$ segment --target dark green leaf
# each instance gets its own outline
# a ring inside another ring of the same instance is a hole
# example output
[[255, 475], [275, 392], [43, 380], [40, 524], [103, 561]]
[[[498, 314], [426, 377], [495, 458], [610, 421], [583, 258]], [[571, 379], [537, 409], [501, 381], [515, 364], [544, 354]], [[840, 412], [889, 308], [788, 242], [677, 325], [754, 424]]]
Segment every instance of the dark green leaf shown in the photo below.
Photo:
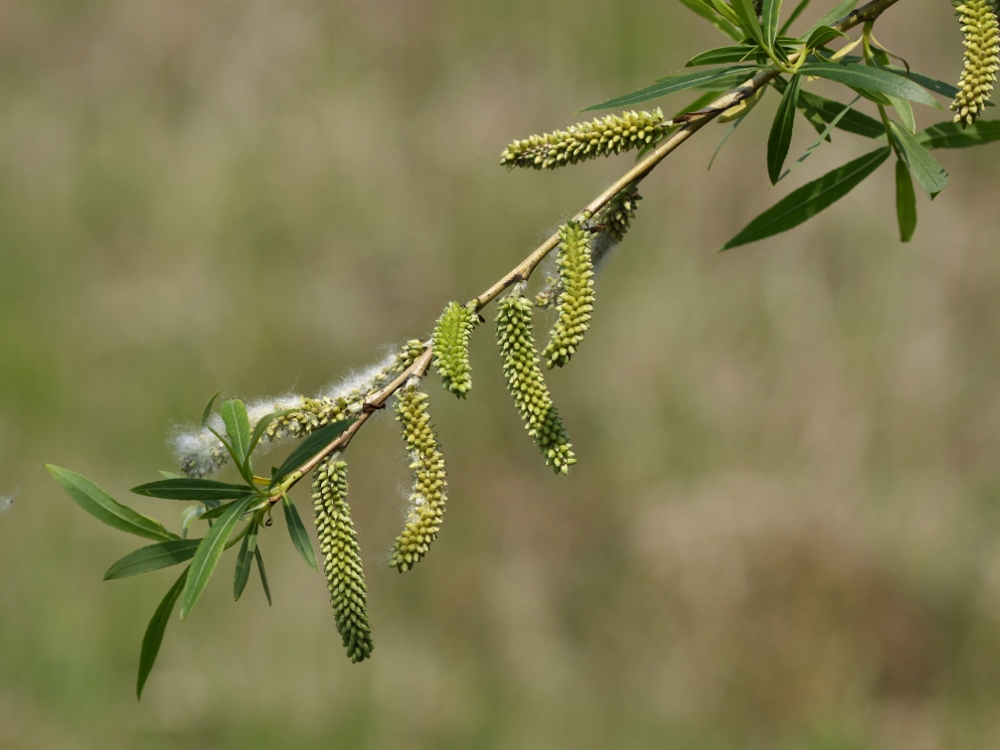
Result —
[[329, 424], [305, 438], [293, 452], [273, 474], [270, 484], [271, 489], [279, 483], [289, 474], [315, 456], [347, 429], [355, 421], [351, 419]]
[[270, 607], [272, 604], [272, 599], [263, 560], [258, 546], [254, 551], [254, 556], [264, 592], [269, 605]]
[[948, 183], [948, 174], [927, 150], [911, 133], [894, 121], [889, 121], [890, 126], [894, 140], [900, 151], [902, 159], [906, 162], [912, 176], [932, 200]]
[[733, 8], [723, 0], [707, 0], [708, 4], [721, 16], [732, 24], [737, 27], [739, 26], [739, 20]]
[[[236, 500], [235, 500], [228, 503], [222, 504], [205, 511], [200, 514], [200, 519], [205, 521], [212, 520], [219, 518]], [[254, 498], [259, 496], [253, 495], [248, 495], [246, 497]]]
[[234, 577], [234, 600], [239, 600], [247, 584], [255, 551], [259, 527], [255, 521], [252, 527], [244, 537], [239, 552]]
[[906, 77], [925, 88], [933, 92], [951, 99], [953, 99], [958, 92], [958, 88], [951, 84], [919, 73], [902, 67], [887, 65], [884, 69], [901, 76]]
[[686, 63], [684, 67], [692, 67], [704, 65], [721, 65], [737, 63], [760, 63], [769, 60], [766, 54], [760, 47], [748, 45], [739, 45], [717, 48], [701, 53], [692, 58]]
[[190, 574], [182, 596], [180, 616], [182, 620], [186, 618], [200, 597], [218, 563], [230, 535], [242, 515], [250, 505], [254, 498], [247, 497], [230, 505], [205, 536], [195, 554], [190, 567]]
[[179, 539], [177, 535], [166, 530], [161, 523], [138, 512], [116, 501], [92, 482], [81, 475], [48, 463], [46, 467], [70, 498], [86, 511], [102, 522], [116, 529], [149, 539], [159, 541]]
[[779, 177], [779, 181], [788, 176], [796, 167], [802, 163], [822, 144], [824, 140], [829, 140], [829, 133], [836, 127], [841, 119], [848, 114], [855, 103], [861, 99], [860, 95], [843, 107], [842, 111], [827, 124], [825, 128], [821, 130], [819, 136], [795, 163]]
[[769, 135], [767, 147], [767, 162], [768, 174], [772, 184], [776, 183], [779, 177], [790, 146], [799, 91], [801, 86], [801, 77], [793, 76], [780, 101]]
[[140, 699], [145, 684], [157, 657], [170, 616], [184, 586], [189, 572], [189, 567], [180, 576], [166, 594], [156, 609], [143, 637], [139, 662], [136, 695]]
[[916, 135], [916, 140], [928, 149], [949, 148], [965, 148], [984, 144], [1000, 140], [1000, 120], [985, 121], [981, 120], [963, 129], [958, 123], [946, 122], [931, 126]]
[[822, 47], [839, 37], [847, 37], [844, 33], [830, 26], [823, 25], [816, 28], [810, 33], [806, 41], [806, 46], [810, 49], [814, 49]]
[[204, 408], [201, 420], [201, 427], [203, 428], [207, 426], [214, 403], [221, 393], [221, 391], [217, 391], [210, 399]]
[[202, 540], [178, 540], [160, 543], [141, 548], [121, 558], [110, 566], [104, 575], [104, 580], [117, 579], [145, 573], [178, 564], [192, 558], [201, 541]]
[[871, 152], [840, 167], [796, 190], [758, 216], [720, 249], [725, 250], [772, 236], [797, 226], [831, 205], [849, 192], [877, 169], [891, 153], [891, 148], [885, 147]]
[[[837, 127], [842, 130], [870, 138], [884, 137], [885, 129], [881, 122], [869, 116], [851, 109], [838, 123]], [[844, 104], [802, 90], [799, 97], [800, 107], [804, 104], [811, 107], [827, 125], [844, 112]]]
[[938, 102], [920, 86], [909, 79], [885, 70], [852, 63], [843, 64], [829, 63], [806, 63], [797, 71], [802, 75], [820, 77], [846, 85], [861, 93], [884, 94], [922, 103], [940, 109]]
[[639, 90], [598, 103], [581, 110], [582, 112], [612, 108], [627, 107], [657, 99], [672, 93], [705, 85], [736, 74], [743, 76], [747, 79], [753, 75], [755, 68], [750, 66], [736, 66], [709, 70], [686, 74], [667, 77]]
[[239, 399], [232, 399], [224, 402], [221, 408], [222, 417], [225, 424], [228, 437], [239, 466], [245, 466], [250, 440], [251, 430], [245, 405]]
[[908, 167], [902, 160], [897, 160], [895, 172], [896, 180], [896, 203], [898, 223], [900, 235], [900, 241], [905, 243], [910, 241], [915, 231], [917, 220], [917, 210], [914, 190]]
[[762, 29], [752, 0], [730, 0], [733, 11], [737, 17], [738, 25], [753, 39], [762, 46], [766, 46], [766, 42], [764, 38]]
[[286, 493], [282, 498], [282, 505], [287, 528], [293, 545], [305, 561], [313, 570], [318, 572], [318, 566], [314, 551], [309, 537], [296, 508]]
[[857, 0], [843, 0], [816, 22], [808, 31], [807, 35], [812, 33], [812, 31], [822, 26], [831, 26], [852, 11], [857, 4]]
[[707, 3], [703, 0], [680, 0], [682, 4], [687, 7], [698, 15], [707, 20], [729, 37], [737, 41], [742, 40], [744, 36], [740, 30], [729, 21], [722, 17]]
[[778, 24], [781, 6], [781, 0], [763, 0], [761, 16], [761, 24], [764, 40], [768, 49], [772, 49], [778, 32]]
[[134, 487], [131, 492], [138, 495], [173, 500], [195, 500], [200, 501], [213, 500], [218, 501], [238, 498], [254, 491], [253, 487], [224, 483], [212, 480], [192, 478], [162, 480]]

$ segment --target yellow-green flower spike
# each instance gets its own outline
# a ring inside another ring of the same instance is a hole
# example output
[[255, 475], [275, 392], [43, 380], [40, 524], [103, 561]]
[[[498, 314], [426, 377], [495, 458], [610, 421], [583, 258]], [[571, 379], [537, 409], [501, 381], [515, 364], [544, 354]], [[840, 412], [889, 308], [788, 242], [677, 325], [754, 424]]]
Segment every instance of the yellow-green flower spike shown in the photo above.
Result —
[[465, 307], [456, 302], [450, 302], [438, 320], [433, 333], [434, 363], [445, 389], [464, 399], [471, 388], [471, 368], [469, 360], [469, 343], [472, 331], [479, 319], [473, 302]]
[[514, 292], [500, 300], [497, 306], [497, 338], [501, 353], [504, 374], [510, 391], [527, 429], [549, 465], [558, 473], [568, 474], [569, 467], [576, 462], [568, 437], [551, 398], [538, 364], [532, 329], [532, 303], [520, 295], [520, 290], [516, 287]]
[[367, 617], [367, 594], [357, 538], [351, 517], [347, 496], [346, 464], [336, 455], [323, 461], [316, 469], [312, 488], [316, 526], [320, 548], [324, 558], [324, 567], [337, 627], [349, 656], [355, 664], [369, 657], [373, 649], [372, 633]]
[[624, 112], [621, 116], [611, 115], [570, 126], [567, 130], [537, 135], [511, 143], [501, 156], [501, 164], [509, 169], [516, 167], [528, 167], [538, 169], [552, 169], [588, 159], [616, 154], [644, 146], [654, 140], [670, 124], [663, 121], [662, 111], [658, 108], [653, 112]]
[[557, 252], [557, 265], [559, 272], [561, 289], [556, 304], [559, 316], [550, 333], [550, 339], [542, 354], [549, 369], [566, 364], [576, 351], [589, 327], [595, 298], [593, 277], [594, 275], [589, 232], [575, 222], [569, 222], [560, 228], [560, 241]]
[[400, 572], [408, 571], [427, 553], [441, 527], [446, 501], [446, 476], [444, 458], [440, 450], [429, 416], [426, 394], [418, 390], [418, 380], [414, 378], [396, 393], [395, 419], [401, 423], [414, 479], [413, 492], [410, 497], [410, 508], [403, 530], [396, 539], [390, 555], [389, 564]]
[[997, 9], [995, 0], [967, 0], [956, 7], [962, 28], [965, 50], [963, 71], [958, 85], [959, 91], [951, 105], [951, 109], [957, 111], [953, 121], [964, 127], [973, 123], [981, 115], [989, 99], [1000, 68], [1000, 35], [998, 31]]

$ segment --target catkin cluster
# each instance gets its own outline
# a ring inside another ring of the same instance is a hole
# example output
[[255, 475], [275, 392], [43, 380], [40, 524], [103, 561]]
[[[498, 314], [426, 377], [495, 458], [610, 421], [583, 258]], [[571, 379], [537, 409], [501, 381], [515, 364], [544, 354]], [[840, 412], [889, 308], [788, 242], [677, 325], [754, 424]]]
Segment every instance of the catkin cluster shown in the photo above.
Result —
[[324, 567], [338, 631], [341, 635], [349, 657], [356, 663], [366, 659], [373, 650], [371, 630], [367, 617], [367, 594], [360, 556], [360, 551], [347, 500], [348, 487], [346, 478], [347, 466], [336, 454], [320, 463], [315, 472], [312, 491], [318, 540], [324, 559]]
[[469, 343], [472, 332], [479, 319], [473, 302], [464, 306], [452, 301], [446, 308], [438, 320], [432, 336], [435, 366], [445, 389], [464, 399], [472, 386], [469, 356]]
[[418, 380], [414, 378], [396, 393], [395, 419], [401, 423], [414, 480], [413, 492], [410, 497], [410, 507], [403, 531], [398, 536], [390, 554], [389, 564], [400, 572], [407, 571], [426, 554], [440, 529], [446, 504], [446, 476], [444, 460], [431, 424], [427, 404], [428, 395], [418, 390]]
[[611, 115], [574, 125], [565, 130], [537, 135], [511, 143], [501, 156], [501, 164], [509, 169], [516, 167], [529, 167], [537, 169], [551, 169], [593, 158], [621, 153], [650, 143], [669, 125], [664, 122], [662, 111], [658, 108], [653, 112], [624, 112], [621, 116]]
[[550, 466], [557, 472], [568, 473], [569, 467], [576, 462], [568, 437], [544, 381], [535, 349], [532, 327], [532, 303], [520, 295], [520, 291], [516, 286], [514, 292], [500, 300], [497, 306], [497, 337], [508, 387], [530, 435]]
[[560, 240], [557, 252], [557, 262], [561, 289], [557, 301], [558, 318], [551, 331], [549, 341], [542, 354], [549, 369], [566, 364], [576, 351], [589, 327], [595, 298], [593, 277], [594, 275], [589, 233], [579, 223], [569, 222], [560, 228]]
[[990, 97], [1000, 64], [1000, 35], [998, 31], [997, 8], [996, 0], [967, 0], [956, 7], [962, 28], [965, 50], [963, 71], [958, 86], [959, 90], [950, 108], [956, 111], [953, 122], [960, 123], [964, 127], [973, 123], [981, 115]]

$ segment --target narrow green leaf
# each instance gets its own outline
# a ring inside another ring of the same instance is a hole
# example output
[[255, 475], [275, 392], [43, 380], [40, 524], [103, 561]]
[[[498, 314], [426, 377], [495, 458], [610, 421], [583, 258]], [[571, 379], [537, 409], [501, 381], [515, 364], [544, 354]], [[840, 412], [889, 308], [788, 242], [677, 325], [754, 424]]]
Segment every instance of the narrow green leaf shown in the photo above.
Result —
[[909, 169], [902, 160], [897, 160], [895, 169], [896, 183], [896, 200], [897, 216], [901, 242], [906, 243], [912, 239], [917, 223], [917, 209], [914, 189]]
[[745, 35], [732, 23], [719, 15], [710, 5], [703, 0], [680, 0], [680, 2], [698, 15], [708, 21], [725, 34], [735, 41], [741, 41]]
[[232, 399], [224, 402], [221, 408], [221, 412], [229, 440], [237, 460], [237, 464], [241, 466], [245, 464], [250, 441], [251, 430], [245, 405], [239, 399]]
[[181, 514], [181, 519], [182, 537], [187, 538], [188, 531], [193, 522], [199, 519], [206, 510], [206, 506], [200, 505], [193, 505], [185, 508]]
[[759, 215], [720, 249], [725, 250], [759, 240], [788, 230], [811, 218], [844, 196], [871, 174], [884, 162], [891, 152], [891, 148], [883, 147], [856, 159], [799, 188]]
[[657, 99], [672, 93], [702, 86], [736, 74], [745, 75], [746, 79], [750, 78], [756, 69], [752, 66], [733, 66], [667, 77], [639, 90], [610, 99], [583, 109], [582, 112], [613, 108], [627, 107]]
[[737, 40], [741, 40], [745, 37], [740, 29], [739, 31], [739, 20], [733, 8], [723, 0], [706, 0], [718, 14], [737, 28], [737, 32], [741, 37]]
[[916, 135], [916, 140], [927, 149], [952, 148], [965, 148], [984, 144], [1000, 140], [1000, 120], [985, 121], [981, 120], [963, 129], [958, 123], [946, 122], [930, 126]]
[[187, 568], [180, 576], [166, 594], [155, 611], [143, 637], [139, 661], [136, 694], [139, 701], [147, 679], [153, 667], [159, 651], [169, 619], [178, 598], [185, 585], [190, 568]]
[[801, 75], [825, 78], [851, 87], [860, 93], [869, 92], [893, 96], [917, 102], [941, 109], [940, 104], [923, 88], [909, 79], [888, 71], [853, 63], [842, 64], [832, 63], [806, 63], [798, 70]]
[[778, 25], [781, 6], [781, 0], [763, 0], [761, 16], [761, 24], [764, 40], [768, 49], [773, 49], [778, 30]]
[[259, 546], [257, 546], [254, 551], [254, 555], [259, 575], [264, 592], [269, 605], [272, 606], [272, 601], [271, 594], [266, 573], [262, 556], [260, 552]]
[[950, 83], [898, 66], [886, 65], [885, 69], [900, 76], [907, 78], [927, 89], [942, 96], [952, 99], [957, 95], [959, 89]]
[[846, 37], [846, 34], [830, 26], [823, 25], [814, 28], [808, 37], [805, 43], [808, 49], [815, 49], [823, 47], [835, 39], [842, 37]]
[[203, 479], [186, 478], [170, 479], [144, 484], [133, 488], [131, 492], [138, 495], [173, 500], [196, 501], [236, 499], [254, 491], [254, 488], [244, 485], [238, 485]]
[[807, 33], [807, 37], [816, 29], [822, 26], [831, 26], [852, 11], [857, 4], [857, 0], [843, 0], [823, 16], [811, 27]]
[[[852, 133], [875, 139], [885, 136], [885, 129], [881, 122], [869, 116], [851, 109], [838, 121], [837, 128]], [[844, 112], [844, 104], [803, 90], [799, 97], [800, 106], [805, 105], [810, 107], [828, 124]]]
[[730, 137], [744, 120], [748, 111], [744, 111], [734, 122], [720, 141], [713, 153], [707, 166], [707, 171], [710, 171], [713, 165], [715, 160]]
[[166, 530], [160, 522], [146, 516], [115, 500], [89, 480], [74, 472], [49, 464], [46, 467], [70, 498], [86, 511], [102, 522], [118, 530], [156, 541], [166, 541], [180, 539], [177, 535]]
[[911, 133], [894, 121], [889, 120], [889, 124], [893, 137], [900, 150], [902, 159], [906, 162], [912, 176], [932, 200], [948, 183], [948, 174], [934, 158], [925, 147], [921, 145]]
[[259, 526], [255, 522], [252, 527], [244, 537], [239, 552], [234, 577], [234, 599], [238, 601], [246, 587], [249, 577], [255, 551]]
[[355, 420], [349, 419], [336, 422], [329, 424], [305, 438], [299, 445], [274, 473], [269, 486], [272, 488], [281, 482], [284, 478], [316, 455], [346, 430]]
[[772, 184], [776, 183], [779, 177], [790, 146], [798, 97], [801, 85], [801, 77], [796, 75], [787, 86], [779, 104], [769, 135], [767, 147], [767, 162], [768, 174]]
[[779, 177], [779, 182], [788, 176], [793, 170], [807, 159], [825, 140], [829, 140], [829, 134], [838, 124], [841, 119], [846, 116], [853, 106], [862, 98], [858, 95], [849, 104], [845, 105], [840, 113], [830, 121], [823, 130], [821, 130], [818, 138], [810, 146], [797, 161]]
[[916, 129], [916, 124], [912, 107], [908, 101], [895, 97], [888, 97], [896, 111], [902, 124], [910, 134], [915, 133]]
[[718, 48], [706, 51], [695, 56], [686, 63], [684, 67], [692, 67], [706, 65], [718, 65], [748, 63], [762, 63], [768, 60], [766, 53], [759, 47], [755, 45], [738, 45]]
[[117, 579], [145, 573], [178, 564], [192, 558], [201, 541], [202, 540], [176, 540], [143, 547], [121, 558], [110, 566], [104, 575], [104, 580]]
[[[202, 512], [199, 519], [207, 521], [219, 518], [234, 503], [239, 501], [234, 499], [233, 501], [223, 504], [218, 505]], [[249, 495], [244, 496], [255, 500], [259, 500], [263, 501], [260, 496], [247, 494]]]
[[739, 26], [753, 39], [762, 46], [767, 46], [759, 20], [752, 0], [730, 0], [732, 8], [737, 18]]
[[222, 555], [229, 537], [243, 513], [250, 505], [253, 497], [247, 497], [232, 504], [212, 527], [203, 539], [190, 566], [190, 574], [182, 596], [180, 618], [184, 621], [200, 597]]
[[201, 427], [203, 428], [207, 426], [214, 403], [221, 393], [221, 391], [217, 391], [212, 396], [204, 408], [201, 420]]
[[286, 493], [282, 498], [282, 505], [287, 528], [293, 545], [305, 561], [314, 571], [318, 572], [318, 565], [310, 539], [296, 508]]

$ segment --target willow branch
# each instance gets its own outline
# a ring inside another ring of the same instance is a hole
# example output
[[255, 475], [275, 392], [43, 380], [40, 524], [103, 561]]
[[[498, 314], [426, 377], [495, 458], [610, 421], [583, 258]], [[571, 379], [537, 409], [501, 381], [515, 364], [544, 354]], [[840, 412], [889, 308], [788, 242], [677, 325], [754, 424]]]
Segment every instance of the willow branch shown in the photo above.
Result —
[[[574, 217], [574, 221], [582, 221], [596, 213], [624, 189], [640, 182], [669, 155], [703, 127], [724, 112], [760, 90], [780, 74], [780, 70], [773, 68], [758, 72], [742, 84], [726, 92], [698, 111], [684, 114], [674, 119], [673, 124], [680, 124], [679, 128], [587, 205]], [[382, 408], [388, 399], [411, 377], [422, 377], [429, 368], [432, 357], [432, 343], [428, 341], [423, 352], [414, 363], [365, 403], [365, 410], [347, 430], [283, 481], [269, 498], [272, 504], [334, 451], [344, 449], [374, 411]], [[511, 285], [528, 279], [534, 270], [559, 243], [558, 231], [547, 239], [513, 269], [468, 304], [474, 304], [477, 312], [481, 310]], [[844, 32], [854, 27], [874, 20], [900, 0], [874, 0], [856, 9], [831, 26], [839, 31]], [[790, 58], [793, 64], [805, 52], [801, 51]]]

